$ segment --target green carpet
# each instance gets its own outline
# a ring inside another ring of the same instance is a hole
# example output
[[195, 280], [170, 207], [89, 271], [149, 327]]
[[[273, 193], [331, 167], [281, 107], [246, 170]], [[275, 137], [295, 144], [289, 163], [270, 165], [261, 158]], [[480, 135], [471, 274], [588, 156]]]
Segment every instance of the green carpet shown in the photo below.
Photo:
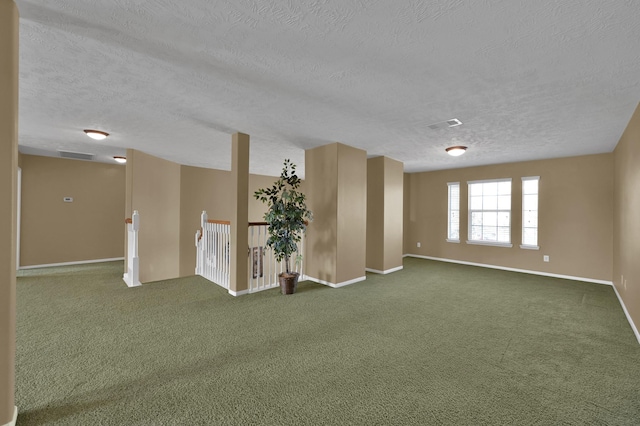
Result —
[[22, 271], [18, 280], [16, 399], [19, 410], [18, 425], [527, 425], [640, 424], [640, 348], [611, 287], [593, 284], [407, 258], [403, 270], [386, 276], [367, 274], [367, 280], [338, 290], [304, 281], [294, 296], [282, 296], [277, 289], [235, 298], [216, 285], [198, 277], [169, 280], [127, 289], [122, 279], [122, 262]]

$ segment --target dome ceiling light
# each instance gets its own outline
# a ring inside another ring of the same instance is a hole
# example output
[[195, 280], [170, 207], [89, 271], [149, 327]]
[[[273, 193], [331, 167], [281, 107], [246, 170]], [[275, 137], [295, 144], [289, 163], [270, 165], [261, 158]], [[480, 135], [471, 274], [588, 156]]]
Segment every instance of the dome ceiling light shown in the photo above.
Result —
[[453, 146], [452, 147], [448, 147], [445, 151], [450, 155], [456, 157], [461, 155], [465, 153], [468, 147], [464, 146]]
[[85, 129], [84, 132], [91, 138], [95, 140], [103, 140], [110, 135], [109, 134], [109, 133], [97, 130]]

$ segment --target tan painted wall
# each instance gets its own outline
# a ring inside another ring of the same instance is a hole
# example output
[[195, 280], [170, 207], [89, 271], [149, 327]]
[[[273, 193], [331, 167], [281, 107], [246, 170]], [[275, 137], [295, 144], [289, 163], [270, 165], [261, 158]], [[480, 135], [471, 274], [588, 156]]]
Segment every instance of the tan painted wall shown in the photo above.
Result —
[[613, 278], [614, 284], [636, 326], [640, 327], [640, 179], [640, 104], [636, 109], [614, 152], [615, 175], [614, 220]]
[[[125, 207], [125, 168], [121, 165], [28, 155], [22, 155], [22, 200], [21, 223], [21, 266], [36, 265], [123, 257], [124, 237], [123, 231], [124, 223], [122, 214]], [[74, 202], [68, 203], [63, 201], [63, 197], [72, 197]]]
[[402, 266], [403, 244], [403, 205], [404, 201], [403, 190], [404, 173], [402, 163], [386, 157], [376, 157], [367, 160], [367, 268], [379, 271], [383, 271]]
[[338, 143], [338, 199], [337, 212], [338, 216], [337, 229], [337, 283], [340, 283], [364, 277], [366, 265], [366, 230], [367, 208], [367, 156], [365, 151]]
[[0, 1], [0, 196], [3, 200], [0, 204], [0, 425], [12, 422], [14, 412], [15, 378], [16, 294], [16, 233], [17, 215], [16, 211], [17, 195], [18, 133], [18, 37], [19, 27], [18, 10], [13, 1]]
[[336, 269], [337, 265], [338, 201], [338, 194], [337, 190], [338, 182], [338, 144], [331, 144], [305, 151], [305, 176], [307, 188], [308, 201], [307, 206], [312, 211], [314, 218], [307, 231], [307, 252], [313, 255], [308, 255], [305, 264], [306, 274], [311, 277], [328, 282], [337, 283]]
[[140, 217], [139, 243], [140, 273], [140, 281], [143, 283], [179, 277], [180, 273], [180, 230], [181, 180], [180, 165], [131, 149], [128, 153], [128, 160], [131, 164], [131, 192], [131, 210], [138, 210]]
[[[405, 224], [404, 253], [444, 258], [608, 281], [612, 281], [613, 213], [613, 154], [608, 154], [565, 158], [410, 174], [404, 195], [409, 197], [408, 220]], [[484, 246], [466, 244], [467, 230], [467, 180], [512, 178], [512, 248]], [[539, 193], [539, 251], [520, 249], [521, 237], [521, 176], [540, 176]], [[460, 206], [461, 214], [460, 227], [461, 243], [447, 243], [447, 182], [460, 182], [461, 196]], [[543, 255], [550, 255], [550, 263], [543, 262]], [[417, 241], [422, 243], [421, 249], [416, 247]]]

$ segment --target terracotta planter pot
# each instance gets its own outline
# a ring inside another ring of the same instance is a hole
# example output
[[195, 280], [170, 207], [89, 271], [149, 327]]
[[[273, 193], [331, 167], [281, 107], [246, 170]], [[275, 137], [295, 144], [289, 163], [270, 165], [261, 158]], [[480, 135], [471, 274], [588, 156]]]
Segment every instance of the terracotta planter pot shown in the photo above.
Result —
[[298, 273], [293, 273], [289, 274], [285, 273], [281, 273], [279, 276], [279, 282], [282, 294], [285, 295], [294, 294], [296, 290], [298, 281], [299, 275]]

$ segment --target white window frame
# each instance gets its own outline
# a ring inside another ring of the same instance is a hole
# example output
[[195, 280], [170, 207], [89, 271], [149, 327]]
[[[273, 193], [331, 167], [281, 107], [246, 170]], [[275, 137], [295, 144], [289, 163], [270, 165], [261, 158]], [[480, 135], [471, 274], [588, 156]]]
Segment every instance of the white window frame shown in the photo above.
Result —
[[[522, 244], [520, 245], [520, 249], [539, 250], [539, 186], [540, 176], [531, 176], [527, 177], [521, 177], [522, 185], [522, 231], [521, 238]], [[534, 180], [538, 181], [538, 186], [536, 194], [536, 207], [537, 217], [535, 229], [536, 231], [536, 245], [524, 244], [524, 238], [525, 228], [531, 229], [535, 227], [525, 226], [525, 195], [534, 195], [532, 194], [525, 194], [524, 189], [524, 182]]]
[[[447, 237], [446, 241], [452, 243], [460, 243], [460, 182], [448, 182], [448, 207], [447, 211], [448, 215], [448, 220]], [[452, 235], [451, 230], [452, 221], [451, 220], [451, 212], [458, 210], [458, 239], [451, 238]], [[452, 210], [451, 188], [457, 186], [458, 190], [458, 202], [456, 208]]]
[[[512, 178], [502, 178], [500, 179], [493, 179], [483, 180], [467, 181], [468, 191], [468, 237], [467, 244], [503, 247], [510, 248], [514, 246], [511, 242], [512, 226], [512, 213], [513, 191]], [[472, 231], [472, 213], [478, 211], [486, 211], [484, 210], [471, 210], [471, 194], [470, 185], [474, 184], [489, 183], [498, 183], [501, 182], [508, 182], [511, 184], [510, 199], [510, 206], [509, 210], [502, 209], [492, 210], [489, 211], [504, 212], [509, 211], [509, 242], [486, 241], [482, 240], [475, 240], [471, 239]]]

